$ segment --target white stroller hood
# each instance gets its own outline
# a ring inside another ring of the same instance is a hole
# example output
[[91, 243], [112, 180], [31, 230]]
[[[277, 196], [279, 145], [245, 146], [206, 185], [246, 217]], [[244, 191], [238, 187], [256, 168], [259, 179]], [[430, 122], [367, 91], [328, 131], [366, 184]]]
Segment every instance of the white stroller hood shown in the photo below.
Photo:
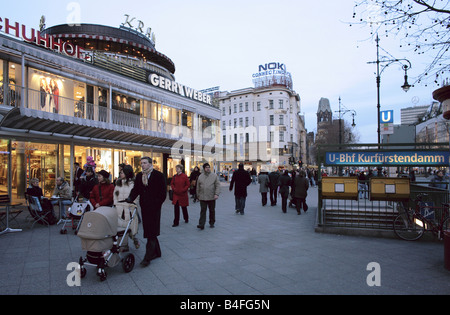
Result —
[[117, 233], [118, 218], [116, 209], [109, 207], [100, 207], [93, 211], [87, 212], [85, 213], [80, 227], [77, 235], [81, 238], [93, 240], [101, 240], [116, 235]]

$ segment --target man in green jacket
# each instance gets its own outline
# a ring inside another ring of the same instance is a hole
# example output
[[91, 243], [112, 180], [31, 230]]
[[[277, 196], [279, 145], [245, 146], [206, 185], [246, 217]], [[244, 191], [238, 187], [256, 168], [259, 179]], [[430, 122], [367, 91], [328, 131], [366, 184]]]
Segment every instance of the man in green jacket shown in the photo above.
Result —
[[213, 228], [215, 223], [215, 205], [216, 201], [219, 197], [220, 191], [220, 184], [218, 176], [215, 173], [211, 172], [211, 166], [206, 162], [203, 166], [203, 171], [200, 175], [197, 180], [196, 188], [198, 200], [200, 200], [201, 211], [200, 214], [199, 225], [196, 226], [203, 231], [206, 220], [206, 213], [208, 207], [209, 209], [209, 223], [211, 228]]

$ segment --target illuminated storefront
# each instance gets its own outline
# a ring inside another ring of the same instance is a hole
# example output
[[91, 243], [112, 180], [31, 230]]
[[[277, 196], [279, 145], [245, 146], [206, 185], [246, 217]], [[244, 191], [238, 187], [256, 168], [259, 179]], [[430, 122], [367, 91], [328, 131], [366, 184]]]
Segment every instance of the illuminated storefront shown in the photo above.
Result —
[[[111, 173], [113, 178], [118, 177], [118, 165], [125, 162], [139, 172], [141, 156], [152, 156], [154, 167], [165, 173], [168, 178], [174, 175], [176, 164], [185, 164], [187, 174], [203, 161], [214, 162], [202, 155], [202, 146], [207, 142], [220, 140], [220, 112], [217, 106], [212, 105], [210, 96], [185, 86], [175, 81], [175, 67], [171, 60], [154, 49], [154, 42], [123, 27], [119, 29], [103, 26], [101, 31], [111, 35], [106, 37], [95, 34], [100, 26], [83, 24], [78, 28], [65, 25], [53, 27], [39, 32], [4, 18], [0, 19], [0, 192], [9, 193], [13, 199], [21, 199], [31, 178], [38, 177], [46, 196], [53, 192], [55, 176], [63, 176], [70, 181], [73, 177], [73, 163], [78, 162], [83, 167], [88, 156], [92, 156], [97, 165], [97, 170], [104, 169]], [[193, 147], [200, 148], [182, 156], [172, 156], [172, 146], [182, 137], [188, 137]], [[120, 44], [107, 47], [107, 42]], [[155, 72], [158, 76], [158, 85], [156, 81]]]

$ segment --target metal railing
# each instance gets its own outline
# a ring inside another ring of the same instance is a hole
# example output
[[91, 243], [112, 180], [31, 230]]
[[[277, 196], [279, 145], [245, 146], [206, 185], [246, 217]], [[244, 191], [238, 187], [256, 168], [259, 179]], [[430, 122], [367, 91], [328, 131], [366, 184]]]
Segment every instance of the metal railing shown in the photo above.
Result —
[[[35, 114], [39, 117], [61, 120], [60, 116], [67, 116], [95, 122], [102, 122], [126, 129], [133, 128], [144, 130], [158, 132], [167, 135], [179, 135], [182, 126], [169, 123], [163, 120], [156, 120], [136, 114], [130, 113], [130, 110], [124, 111], [94, 104], [49, 93], [21, 87], [10, 83], [8, 86], [3, 85], [0, 90], [0, 104], [16, 107], [20, 107], [23, 94], [25, 98], [24, 107], [35, 111]], [[210, 131], [201, 131], [203, 141], [212, 139], [214, 136]], [[55, 113], [55, 116], [50, 115]]]
[[[368, 180], [367, 183], [359, 182], [358, 200], [348, 200], [326, 199], [321, 199], [318, 216], [319, 220], [318, 224], [321, 226], [334, 227], [359, 228], [383, 230], [392, 230], [393, 221], [398, 213], [400, 205], [397, 201], [371, 201], [369, 198], [369, 191]], [[431, 187], [428, 186], [429, 182], [423, 181], [411, 184], [410, 189], [411, 193], [409, 201], [409, 207], [414, 208], [414, 200], [417, 195], [423, 193], [427, 194], [430, 200], [434, 201], [434, 206], [441, 207], [442, 203], [449, 203], [449, 194], [448, 190]], [[319, 196], [321, 196], [321, 183], [319, 183]]]

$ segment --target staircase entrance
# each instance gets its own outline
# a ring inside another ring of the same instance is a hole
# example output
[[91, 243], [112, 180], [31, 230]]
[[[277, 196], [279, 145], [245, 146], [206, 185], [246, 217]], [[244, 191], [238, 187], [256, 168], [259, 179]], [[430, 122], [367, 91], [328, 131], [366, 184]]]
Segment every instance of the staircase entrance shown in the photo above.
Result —
[[412, 206], [415, 196], [420, 193], [426, 193], [434, 200], [436, 205], [449, 201], [449, 177], [445, 177], [440, 187], [432, 187], [433, 171], [443, 170], [448, 174], [450, 155], [448, 143], [426, 143], [414, 145], [406, 144], [322, 145], [318, 147], [319, 180], [318, 209], [316, 232], [333, 232], [351, 234], [389, 236], [394, 236], [392, 225], [394, 218], [398, 215], [399, 202], [405, 202]]

